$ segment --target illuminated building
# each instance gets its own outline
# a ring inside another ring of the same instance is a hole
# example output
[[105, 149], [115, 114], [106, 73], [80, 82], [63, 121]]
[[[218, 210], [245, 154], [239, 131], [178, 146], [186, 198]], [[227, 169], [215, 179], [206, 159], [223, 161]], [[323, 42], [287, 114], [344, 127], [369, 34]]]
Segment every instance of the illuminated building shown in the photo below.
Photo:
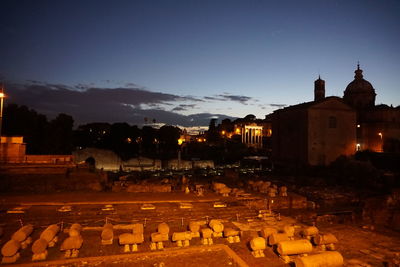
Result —
[[343, 98], [335, 97], [325, 97], [325, 81], [319, 77], [314, 84], [314, 101], [300, 104], [277, 110], [272, 115], [273, 134], [272, 139], [272, 149], [274, 160], [289, 162], [296, 164], [327, 165], [341, 155], [350, 155], [358, 151], [367, 150], [375, 152], [400, 152], [400, 107], [390, 107], [386, 105], [375, 105], [376, 94], [372, 84], [364, 79], [359, 65], [356, 66], [354, 79], [345, 89]]
[[343, 100], [357, 111], [357, 123], [356, 127], [357, 133], [357, 150], [367, 150], [375, 152], [400, 152], [400, 108], [389, 107], [389, 106], [383, 104], [375, 105], [376, 92], [372, 84], [363, 78], [363, 72], [358, 63], [353, 82], [349, 83], [344, 92]]

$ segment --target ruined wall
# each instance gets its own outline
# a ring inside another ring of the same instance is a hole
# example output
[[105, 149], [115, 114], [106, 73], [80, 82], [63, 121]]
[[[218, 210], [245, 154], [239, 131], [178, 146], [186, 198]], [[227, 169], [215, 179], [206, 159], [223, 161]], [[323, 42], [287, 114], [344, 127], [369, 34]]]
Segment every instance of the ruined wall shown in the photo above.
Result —
[[118, 155], [117, 155], [113, 152], [109, 150], [100, 149], [94, 148], [88, 148], [84, 149], [73, 152], [73, 155], [75, 159], [75, 162], [78, 163], [84, 162], [89, 159], [93, 158], [95, 162], [95, 166], [97, 169], [101, 169], [109, 171], [119, 170], [122, 165], [122, 161]]
[[72, 155], [25, 155], [24, 159], [24, 163], [35, 164], [69, 164], [73, 163], [74, 160]]
[[214, 162], [211, 160], [200, 160], [196, 161], [193, 161], [193, 168], [214, 168]]
[[168, 160], [167, 165], [167, 169], [171, 169], [175, 170], [182, 169], [192, 169], [193, 166], [192, 161], [182, 160], [178, 161], [178, 159], [171, 159], [173, 160]]
[[124, 171], [151, 171], [160, 170], [162, 165], [162, 164], [161, 160], [155, 159], [146, 158], [142, 157], [137, 157], [139, 158], [133, 158], [123, 162], [122, 167]]

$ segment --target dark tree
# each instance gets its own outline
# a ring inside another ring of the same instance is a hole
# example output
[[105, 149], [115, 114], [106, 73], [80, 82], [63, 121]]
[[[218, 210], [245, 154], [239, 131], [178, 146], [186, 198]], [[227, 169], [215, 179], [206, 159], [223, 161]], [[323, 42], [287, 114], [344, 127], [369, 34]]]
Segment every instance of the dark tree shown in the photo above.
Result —
[[159, 129], [158, 134], [158, 138], [160, 145], [160, 149], [162, 153], [163, 158], [174, 157], [178, 148], [178, 138], [179, 140], [181, 134], [181, 130], [177, 127], [165, 125]]
[[46, 154], [49, 152], [45, 150], [47, 139], [46, 141], [48, 124], [46, 116], [37, 113], [36, 111], [32, 110], [25, 106], [19, 106], [15, 104], [10, 104], [5, 107], [3, 117], [3, 124], [2, 135], [11, 136], [24, 136], [24, 142], [27, 143], [27, 154]]
[[68, 115], [61, 113], [53, 120], [49, 123], [48, 127], [47, 136], [46, 151], [50, 154], [71, 154], [73, 147], [73, 125], [74, 121], [72, 117]]

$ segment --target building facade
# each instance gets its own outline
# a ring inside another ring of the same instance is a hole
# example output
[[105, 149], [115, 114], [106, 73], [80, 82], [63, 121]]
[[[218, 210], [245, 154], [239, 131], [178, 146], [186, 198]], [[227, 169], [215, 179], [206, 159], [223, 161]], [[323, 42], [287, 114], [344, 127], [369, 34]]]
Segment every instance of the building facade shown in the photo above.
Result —
[[273, 113], [272, 156], [277, 161], [282, 161], [294, 164], [327, 165], [336, 159], [339, 155], [350, 155], [354, 153], [355, 149], [356, 131], [355, 127], [356, 119], [356, 112], [338, 97], [328, 97], [318, 101], [309, 102], [278, 110]]
[[301, 164], [318, 165], [327, 165], [341, 155], [352, 155], [357, 151], [366, 150], [377, 152], [400, 152], [400, 107], [390, 107], [386, 105], [375, 105], [376, 93], [371, 83], [364, 79], [363, 72], [358, 63], [353, 82], [349, 83], [344, 92], [343, 98], [335, 97], [325, 97], [325, 81], [319, 77], [314, 83], [314, 101], [292, 106], [275, 111], [272, 115], [272, 152], [275, 160]]

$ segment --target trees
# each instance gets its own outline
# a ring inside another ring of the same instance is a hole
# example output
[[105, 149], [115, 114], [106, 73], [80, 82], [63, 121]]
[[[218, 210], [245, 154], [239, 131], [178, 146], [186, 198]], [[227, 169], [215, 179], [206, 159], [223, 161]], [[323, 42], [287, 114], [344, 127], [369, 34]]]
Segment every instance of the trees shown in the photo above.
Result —
[[73, 147], [73, 127], [74, 121], [72, 117], [66, 114], [60, 113], [54, 120], [50, 121], [47, 127], [47, 140], [45, 149], [48, 154], [71, 154]]

